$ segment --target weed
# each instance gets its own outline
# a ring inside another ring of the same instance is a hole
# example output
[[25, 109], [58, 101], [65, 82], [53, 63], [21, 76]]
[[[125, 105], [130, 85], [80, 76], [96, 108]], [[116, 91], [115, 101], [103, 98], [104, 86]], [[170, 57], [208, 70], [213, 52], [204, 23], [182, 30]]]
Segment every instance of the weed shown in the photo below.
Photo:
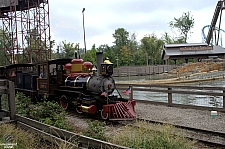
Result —
[[88, 126], [88, 128], [82, 133], [86, 136], [91, 137], [96, 139], [100, 139], [101, 140], [106, 141], [105, 133], [106, 129], [106, 127], [105, 129], [106, 123], [104, 122], [100, 122], [96, 120], [93, 121], [87, 120]]
[[137, 122], [138, 127], [129, 126], [129, 125], [125, 126], [124, 129], [123, 129], [115, 134], [114, 137], [109, 138], [109, 141], [113, 143], [132, 148], [136, 149], [143, 148], [153, 149], [156, 148], [177, 149], [187, 149], [191, 148], [195, 141], [191, 141], [181, 136], [175, 135], [173, 133], [173, 127], [169, 125], [165, 125], [161, 126], [157, 125], [150, 125], [149, 123], [145, 122]]
[[[32, 149], [38, 148], [45, 148], [47, 147], [46, 144], [42, 144], [42, 147], [40, 145], [39, 138], [34, 135], [36, 134], [31, 133], [28, 131], [23, 130], [15, 127], [15, 125], [9, 124], [1, 124], [0, 131], [0, 144], [2, 144], [2, 146], [0, 146], [0, 148], [4, 148], [4, 144], [10, 143], [13, 144], [13, 148], [21, 149], [28, 148], [34, 148]], [[38, 146], [40, 147], [37, 147]]]

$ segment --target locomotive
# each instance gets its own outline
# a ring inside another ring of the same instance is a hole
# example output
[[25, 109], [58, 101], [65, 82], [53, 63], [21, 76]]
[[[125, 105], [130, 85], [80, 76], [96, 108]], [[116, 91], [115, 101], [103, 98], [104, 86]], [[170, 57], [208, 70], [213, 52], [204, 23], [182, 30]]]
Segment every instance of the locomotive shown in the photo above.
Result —
[[[33, 101], [38, 101], [45, 96], [50, 100], [54, 100], [58, 101], [62, 108], [66, 110], [71, 107], [76, 110], [78, 114], [87, 113], [94, 115], [100, 115], [102, 119], [117, 120], [132, 120], [136, 118], [135, 111], [135, 100], [129, 100], [122, 98], [116, 87], [115, 81], [112, 76], [113, 72], [113, 64], [108, 60], [103, 63], [103, 52], [97, 52], [96, 55], [97, 63], [97, 67], [90, 62], [84, 62], [81, 58], [69, 59], [58, 59], [40, 62], [33, 64], [17, 64], [1, 67], [0, 68], [0, 78], [5, 78], [13, 81], [15, 85], [15, 90], [23, 93], [31, 97]], [[115, 96], [114, 92], [119, 93]]]

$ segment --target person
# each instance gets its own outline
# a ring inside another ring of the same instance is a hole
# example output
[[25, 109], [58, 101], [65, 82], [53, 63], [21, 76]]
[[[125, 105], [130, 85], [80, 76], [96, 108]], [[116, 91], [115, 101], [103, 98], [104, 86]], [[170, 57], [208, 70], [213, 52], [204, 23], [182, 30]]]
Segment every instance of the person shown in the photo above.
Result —
[[44, 78], [44, 74], [42, 68], [40, 72], [39, 78]]
[[43, 72], [41, 72], [39, 78], [43, 78]]

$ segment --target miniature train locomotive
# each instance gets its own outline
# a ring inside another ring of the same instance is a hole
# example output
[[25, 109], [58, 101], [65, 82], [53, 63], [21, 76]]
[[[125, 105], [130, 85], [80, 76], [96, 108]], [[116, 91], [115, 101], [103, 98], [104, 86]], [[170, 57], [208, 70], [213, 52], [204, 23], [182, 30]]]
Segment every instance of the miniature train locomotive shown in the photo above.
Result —
[[[99, 114], [103, 119], [116, 120], [132, 120], [136, 118], [135, 111], [135, 106], [136, 102], [133, 100], [128, 100], [123, 98], [119, 93], [116, 88], [115, 82], [112, 76], [113, 72], [113, 64], [109, 62], [102, 63], [103, 56], [101, 51], [96, 53], [97, 59], [97, 68], [90, 62], [83, 62], [83, 60], [79, 58], [71, 59], [58, 59], [41, 62], [33, 64], [16, 64], [0, 67], [0, 78], [5, 78], [11, 80], [15, 83], [15, 89], [18, 91], [30, 96], [34, 101], [40, 100], [44, 96], [51, 100], [57, 100], [60, 104], [65, 110], [69, 107], [74, 107], [76, 111], [80, 114], [84, 112], [95, 115]], [[112, 94], [117, 90], [118, 95]]]

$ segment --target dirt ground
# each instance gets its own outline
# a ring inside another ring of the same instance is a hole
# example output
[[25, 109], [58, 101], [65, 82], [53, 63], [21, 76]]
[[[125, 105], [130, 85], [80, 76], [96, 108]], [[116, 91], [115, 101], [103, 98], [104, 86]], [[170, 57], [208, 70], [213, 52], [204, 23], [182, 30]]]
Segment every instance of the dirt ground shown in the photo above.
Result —
[[187, 73], [197, 73], [215, 71], [215, 70], [222, 71], [224, 69], [223, 62], [198, 62], [194, 63], [189, 63], [182, 67], [174, 69], [170, 72], [168, 73], [178, 73], [178, 75], [185, 75]]

